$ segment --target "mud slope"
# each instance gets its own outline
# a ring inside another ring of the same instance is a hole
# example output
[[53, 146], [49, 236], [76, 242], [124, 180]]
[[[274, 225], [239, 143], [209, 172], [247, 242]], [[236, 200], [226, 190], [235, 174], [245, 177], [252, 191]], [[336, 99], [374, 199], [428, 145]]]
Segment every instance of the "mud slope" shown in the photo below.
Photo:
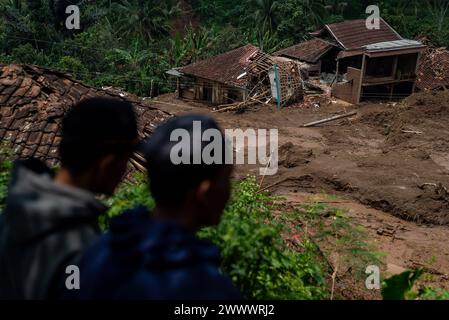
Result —
[[[331, 102], [322, 101], [319, 109], [292, 106], [281, 111], [265, 106], [256, 111], [249, 111], [242, 114], [218, 113], [213, 114], [224, 128], [279, 128], [280, 164], [279, 172], [274, 176], [265, 178], [263, 183], [265, 187], [280, 182], [269, 189], [280, 192], [293, 192], [297, 191], [345, 194], [369, 206], [395, 215], [405, 220], [440, 225], [449, 225], [449, 195], [446, 188], [449, 188], [449, 92], [416, 94], [400, 103], [366, 103], [359, 106], [349, 106], [335, 101]], [[171, 95], [160, 98], [165, 102], [158, 106], [174, 113], [195, 112], [209, 113], [212, 108], [196, 104], [176, 100]], [[302, 124], [356, 109], [359, 115], [313, 128], [302, 128]], [[240, 166], [236, 168], [236, 177], [242, 177], [249, 173], [257, 174], [257, 168], [246, 166]]]

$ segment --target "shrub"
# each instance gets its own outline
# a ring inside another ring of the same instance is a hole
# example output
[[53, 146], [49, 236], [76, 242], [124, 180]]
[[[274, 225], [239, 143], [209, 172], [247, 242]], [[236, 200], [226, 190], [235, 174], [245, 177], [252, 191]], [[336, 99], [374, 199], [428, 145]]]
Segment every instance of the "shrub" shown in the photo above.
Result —
[[85, 66], [84, 67], [83, 63], [76, 58], [69, 56], [62, 56], [57, 65], [59, 69], [71, 74], [77, 79], [88, 79], [89, 77], [89, 72]]
[[333, 263], [340, 267], [340, 273], [344, 270], [350, 270], [351, 274], [360, 280], [366, 277], [365, 270], [368, 265], [383, 265], [383, 253], [375, 251], [375, 246], [370, 243], [367, 239], [368, 235], [364, 227], [354, 224], [352, 220], [344, 210], [330, 207], [322, 203], [315, 203], [311, 204], [305, 204], [302, 209], [297, 212], [297, 216], [301, 219], [302, 222], [307, 224], [309, 228], [314, 230], [312, 239], [328, 257], [334, 256]]
[[120, 186], [114, 196], [106, 201], [107, 204], [110, 208], [107, 213], [99, 218], [100, 225], [103, 229], [107, 228], [110, 219], [122, 213], [126, 210], [135, 207], [139, 205], [143, 205], [151, 209], [154, 207], [154, 201], [151, 197], [146, 176], [143, 174], [139, 173], [134, 176], [133, 181], [126, 182]]
[[[246, 297], [254, 299], [319, 299], [326, 298], [325, 281], [320, 263], [317, 258], [316, 247], [307, 241], [301, 243], [302, 248], [301, 253], [290, 250], [284, 244], [281, 234], [285, 227], [275, 221], [273, 214], [273, 199], [265, 194], [259, 193], [255, 178], [248, 178], [236, 186], [233, 198], [225, 210], [221, 223], [216, 227], [207, 228], [199, 232], [200, 237], [209, 239], [217, 245], [221, 251], [222, 257], [222, 270], [230, 276]], [[100, 219], [101, 226], [106, 227], [110, 218], [119, 214], [124, 210], [142, 203], [151, 209], [154, 205], [144, 175], [137, 175], [134, 183], [128, 183], [122, 186], [113, 198], [107, 202], [112, 207], [107, 214]]]
[[382, 286], [382, 295], [384, 300], [449, 300], [449, 292], [442, 289], [423, 287], [419, 288], [419, 290], [415, 290], [416, 283], [423, 275], [425, 271], [421, 268], [413, 270], [408, 270], [398, 275], [395, 275], [383, 281]]
[[236, 188], [233, 199], [226, 209], [221, 222], [217, 227], [208, 228], [200, 232], [200, 236], [210, 239], [220, 248], [223, 260], [222, 265], [223, 271], [229, 274], [247, 298], [256, 299], [321, 299], [326, 297], [324, 275], [314, 247], [310, 242], [304, 241], [301, 245], [303, 249], [301, 253], [286, 248], [281, 235], [285, 226], [277, 222], [273, 215], [274, 206], [272, 204], [273, 199], [262, 193], [257, 193], [258, 187], [254, 178], [248, 178], [239, 184]]

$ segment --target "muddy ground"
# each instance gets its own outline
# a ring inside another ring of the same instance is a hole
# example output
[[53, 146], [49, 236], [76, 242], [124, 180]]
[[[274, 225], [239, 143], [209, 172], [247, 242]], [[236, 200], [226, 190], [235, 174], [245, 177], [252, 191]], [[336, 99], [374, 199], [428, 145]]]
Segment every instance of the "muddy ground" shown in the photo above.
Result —
[[[279, 170], [276, 175], [264, 177], [263, 187], [276, 194], [284, 196], [290, 204], [298, 204], [317, 194], [333, 194], [344, 200], [331, 204], [346, 209], [356, 222], [368, 229], [371, 241], [375, 242], [379, 250], [385, 252], [388, 271], [395, 273], [407, 268], [422, 266], [434, 276], [428, 279], [430, 284], [449, 288], [449, 194], [447, 189], [449, 185], [449, 92], [415, 94], [404, 101], [391, 103], [368, 102], [355, 106], [334, 100], [315, 98], [320, 107], [292, 106], [278, 111], [275, 107], [263, 106], [256, 110], [250, 110], [243, 113], [212, 113], [224, 128], [262, 128], [266, 129], [277, 128], [279, 132]], [[196, 103], [177, 100], [171, 95], [159, 97], [158, 107], [176, 114], [194, 112], [211, 113], [212, 108]], [[303, 128], [303, 124], [350, 111], [358, 111], [356, 116], [310, 128]], [[249, 173], [258, 174], [258, 166], [237, 166], [235, 176], [239, 179]]]

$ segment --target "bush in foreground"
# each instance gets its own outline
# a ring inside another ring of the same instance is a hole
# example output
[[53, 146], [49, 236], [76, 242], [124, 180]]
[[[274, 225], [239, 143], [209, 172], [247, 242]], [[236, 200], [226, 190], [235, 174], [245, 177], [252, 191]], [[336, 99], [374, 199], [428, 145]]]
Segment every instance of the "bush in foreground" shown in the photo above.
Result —
[[[255, 299], [323, 299], [327, 297], [325, 282], [325, 277], [313, 245], [306, 241], [300, 244], [303, 248], [301, 253], [288, 249], [285, 245], [281, 235], [285, 227], [276, 221], [272, 215], [274, 207], [272, 198], [263, 193], [259, 193], [255, 178], [249, 178], [237, 184], [232, 199], [225, 210], [221, 223], [215, 227], [207, 228], [199, 232], [199, 236], [211, 240], [220, 248], [223, 260], [222, 269], [226, 274], [230, 275], [234, 282], [241, 290], [245, 297]], [[111, 207], [107, 215], [101, 218], [100, 222], [103, 227], [107, 227], [107, 221], [112, 217], [138, 204], [143, 204], [151, 209], [154, 205], [144, 176], [136, 175], [136, 183], [124, 185], [114, 197], [107, 202]]]

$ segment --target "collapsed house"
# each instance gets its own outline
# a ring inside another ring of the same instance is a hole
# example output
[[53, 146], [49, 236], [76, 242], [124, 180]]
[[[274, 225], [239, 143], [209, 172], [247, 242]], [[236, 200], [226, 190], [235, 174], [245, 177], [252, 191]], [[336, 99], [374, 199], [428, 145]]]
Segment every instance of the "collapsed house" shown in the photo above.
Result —
[[[102, 96], [119, 99], [125, 99], [133, 103], [137, 115], [139, 134], [141, 138], [151, 135], [157, 125], [169, 118], [169, 114], [145, 104], [130, 95], [92, 88], [72, 79], [66, 74], [39, 67], [27, 65], [0, 65], [0, 138], [2, 142], [7, 141], [12, 147], [14, 152], [19, 158], [34, 157], [44, 161], [52, 167], [58, 163], [58, 145], [61, 140], [61, 122], [64, 115], [69, 109], [79, 101], [85, 98], [97, 96]], [[135, 169], [142, 171], [144, 161], [141, 155], [135, 154], [131, 162]]]
[[416, 88], [422, 91], [449, 89], [449, 51], [445, 48], [435, 48], [430, 46], [422, 53], [418, 69]]
[[246, 79], [239, 76], [243, 74], [250, 63], [250, 58], [256, 54], [259, 50], [256, 46], [249, 45], [203, 60], [169, 72], [169, 73], [178, 77], [177, 91], [179, 98], [183, 98], [189, 100], [197, 100], [216, 105], [231, 103], [245, 100], [247, 95], [246, 84]]
[[404, 39], [382, 19], [380, 19], [380, 29], [367, 29], [366, 20], [361, 19], [326, 25], [322, 29], [311, 34], [315, 39], [276, 52], [275, 55], [296, 59], [308, 73], [311, 78], [317, 80], [317, 83], [324, 84], [332, 89], [332, 95], [343, 100], [353, 103], [358, 103], [363, 100], [374, 99], [387, 99], [402, 98], [414, 93], [418, 62], [421, 52], [427, 47], [417, 41]]
[[222, 54], [179, 68], [168, 70], [168, 74], [177, 78], [177, 92], [178, 98], [198, 101], [225, 108], [238, 108], [250, 105], [252, 103], [264, 103], [275, 102], [283, 106], [301, 97], [302, 89], [302, 84], [299, 66], [295, 61], [278, 57], [269, 56], [253, 45], [247, 45]]

